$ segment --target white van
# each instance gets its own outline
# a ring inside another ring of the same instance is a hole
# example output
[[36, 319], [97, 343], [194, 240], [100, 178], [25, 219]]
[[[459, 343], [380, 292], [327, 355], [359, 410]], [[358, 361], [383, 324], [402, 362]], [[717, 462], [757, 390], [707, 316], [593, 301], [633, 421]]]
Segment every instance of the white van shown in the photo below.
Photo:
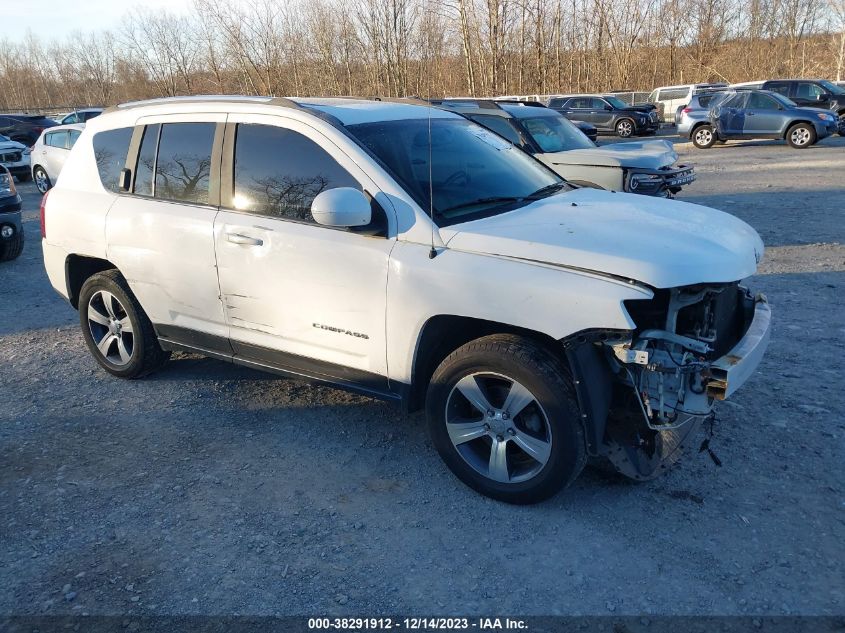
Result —
[[691, 98], [698, 90], [705, 89], [722, 88], [727, 87], [727, 83], [700, 83], [698, 84], [691, 84], [659, 87], [652, 91], [649, 96], [648, 101], [657, 105], [661, 118], [665, 122], [675, 123], [675, 113], [679, 107], [687, 106]]

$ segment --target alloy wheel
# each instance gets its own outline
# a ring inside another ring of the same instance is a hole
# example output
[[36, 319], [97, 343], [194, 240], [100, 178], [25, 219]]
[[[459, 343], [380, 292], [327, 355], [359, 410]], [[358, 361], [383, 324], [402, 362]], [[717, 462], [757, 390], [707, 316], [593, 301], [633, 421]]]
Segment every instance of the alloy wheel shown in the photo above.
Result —
[[43, 194], [49, 190], [49, 180], [47, 174], [40, 168], [36, 170], [34, 176], [36, 186], [39, 192]]
[[125, 366], [130, 362], [134, 349], [134, 330], [127, 312], [116, 296], [106, 290], [101, 290], [94, 293], [89, 301], [87, 309], [87, 318], [90, 332], [93, 340], [100, 354], [110, 363], [117, 366]]
[[810, 130], [805, 127], [798, 127], [792, 131], [790, 135], [790, 138], [793, 144], [797, 146], [802, 146], [807, 144], [811, 139], [811, 135]]
[[712, 140], [713, 134], [711, 130], [707, 128], [702, 128], [697, 130], [695, 134], [695, 140], [697, 144], [701, 145], [705, 145], [709, 144]]
[[519, 382], [504, 375], [484, 372], [467, 375], [460, 379], [452, 389], [447, 400], [445, 415], [447, 432], [454, 447], [467, 464], [483, 476], [501, 483], [517, 483], [529, 480], [540, 472], [550, 460], [552, 444], [551, 428], [547, 415], [535, 396]]
[[629, 137], [633, 131], [633, 127], [631, 123], [627, 121], [621, 121], [617, 126], [617, 132], [620, 137]]

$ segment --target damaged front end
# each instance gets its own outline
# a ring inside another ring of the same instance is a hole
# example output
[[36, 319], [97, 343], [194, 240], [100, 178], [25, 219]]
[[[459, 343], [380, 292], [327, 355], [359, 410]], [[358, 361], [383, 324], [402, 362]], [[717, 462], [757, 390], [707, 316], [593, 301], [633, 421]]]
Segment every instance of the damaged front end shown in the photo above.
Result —
[[626, 301], [625, 306], [637, 326], [628, 339], [604, 342], [607, 359], [615, 378], [605, 433], [604, 454], [620, 472], [635, 479], [650, 479], [672, 464], [679, 456], [685, 443], [712, 413], [715, 400], [726, 399], [749, 378], [760, 362], [768, 342], [770, 326], [770, 310], [764, 295], [755, 296], [737, 283], [697, 285], [657, 291], [653, 299]]

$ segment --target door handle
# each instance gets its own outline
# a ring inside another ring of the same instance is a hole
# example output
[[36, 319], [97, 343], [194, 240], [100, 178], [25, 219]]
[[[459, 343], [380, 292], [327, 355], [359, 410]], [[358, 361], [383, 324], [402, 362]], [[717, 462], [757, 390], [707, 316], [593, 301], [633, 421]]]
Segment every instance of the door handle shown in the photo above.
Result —
[[755, 113], [753, 112], [746, 112], [746, 116], [754, 116]]
[[242, 245], [255, 246], [263, 246], [263, 239], [255, 238], [236, 233], [227, 233], [227, 241], [231, 243]]

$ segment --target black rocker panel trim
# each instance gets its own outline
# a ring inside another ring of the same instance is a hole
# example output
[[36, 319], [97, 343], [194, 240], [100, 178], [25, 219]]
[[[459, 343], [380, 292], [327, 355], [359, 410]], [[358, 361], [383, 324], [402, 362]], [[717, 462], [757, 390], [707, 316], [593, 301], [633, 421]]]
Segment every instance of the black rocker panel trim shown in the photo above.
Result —
[[377, 374], [250, 344], [170, 325], [154, 325], [162, 348], [174, 351], [184, 351], [203, 354], [220, 360], [224, 360], [256, 369], [330, 386], [375, 398], [404, 403], [410, 390], [406, 385], [389, 382], [387, 377]]

